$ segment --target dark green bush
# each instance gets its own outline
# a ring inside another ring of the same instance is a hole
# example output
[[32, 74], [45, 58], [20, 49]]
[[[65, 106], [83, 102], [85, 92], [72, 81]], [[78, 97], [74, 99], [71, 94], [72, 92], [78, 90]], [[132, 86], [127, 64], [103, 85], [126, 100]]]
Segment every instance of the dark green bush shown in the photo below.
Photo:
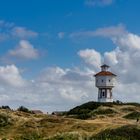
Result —
[[124, 118], [129, 119], [135, 119], [140, 118], [140, 112], [134, 111], [133, 112], [128, 114], [124, 116]]
[[[86, 119], [90, 118], [96, 114], [94, 113], [94, 114], [90, 112], [93, 112], [97, 109], [99, 108], [97, 107], [103, 106], [112, 107], [113, 105], [113, 103], [105, 103], [93, 102], [89, 102], [84, 104], [83, 104], [74, 108], [67, 112], [67, 115], [74, 115], [75, 118], [82, 119]], [[101, 114], [111, 114], [116, 112], [111, 109], [107, 109], [109, 110], [105, 110], [105, 111], [103, 110], [99, 112], [98, 112], [95, 113]]]
[[1, 109], [7, 109], [11, 110], [9, 106], [2, 106]]
[[43, 140], [43, 138], [35, 132], [30, 132], [26, 134], [25, 134], [19, 138], [16, 138], [16, 140]]
[[73, 115], [72, 116], [80, 119], [84, 119], [92, 117], [93, 115], [104, 114], [102, 115], [107, 114], [113, 114], [118, 112], [113, 111], [115, 110], [109, 109], [102, 110], [98, 110], [97, 111], [98, 107], [103, 106], [110, 107], [110, 108], [114, 106], [112, 105], [120, 105], [118, 106], [126, 105], [130, 105], [139, 106], [140, 104], [136, 103], [122, 103], [121, 101], [117, 101], [112, 103], [105, 103], [93, 102], [94, 101], [86, 103], [85, 103], [72, 109], [67, 112], [68, 117], [69, 116]]
[[49, 140], [77, 140], [81, 137], [77, 134], [60, 134], [56, 135], [53, 137], [46, 139]]
[[99, 133], [95, 136], [90, 137], [90, 139], [88, 140], [139, 140], [140, 138], [140, 129], [135, 126], [131, 125], [127, 126], [120, 127], [116, 129], [108, 129], [103, 131]]
[[135, 108], [131, 107], [130, 107], [127, 107], [120, 109], [124, 112], [129, 112], [132, 111], [130, 112], [135, 111]]
[[113, 109], [107, 108], [109, 109], [99, 109], [94, 111], [93, 114], [100, 115], [112, 114], [116, 113]]
[[4, 114], [0, 114], [0, 127], [4, 127], [10, 124], [11, 124], [12, 120], [11, 119], [8, 115]]
[[78, 116], [75, 118], [80, 119], [86, 120], [85, 119], [91, 118], [91, 115], [87, 113], [88, 114], [84, 114], [76, 115]]
[[125, 105], [131, 105], [135, 106], [140, 107], [140, 103], [136, 103], [131, 102], [127, 103], [122, 103]]
[[16, 110], [28, 113], [31, 113], [31, 111], [27, 108], [23, 106], [21, 106]]
[[89, 102], [84, 104], [83, 104], [74, 108], [67, 112], [69, 113], [66, 114], [70, 115], [79, 114], [88, 113], [92, 110], [94, 110], [98, 108], [101, 104], [102, 103], [94, 102]]
[[6, 138], [2, 138], [1, 140], [8, 140]]

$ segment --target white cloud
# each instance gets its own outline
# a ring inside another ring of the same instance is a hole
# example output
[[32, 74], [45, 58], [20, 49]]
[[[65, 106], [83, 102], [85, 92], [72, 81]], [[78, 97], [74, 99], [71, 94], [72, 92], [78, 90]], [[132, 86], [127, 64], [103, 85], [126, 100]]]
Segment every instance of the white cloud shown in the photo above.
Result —
[[28, 59], [26, 60], [31, 59], [35, 59], [39, 57], [39, 53], [37, 49], [33, 48], [35, 47], [28, 41], [26, 40], [22, 40], [18, 43], [20, 44], [13, 50], [10, 50], [8, 53], [9, 56], [12, 57], [23, 59]]
[[38, 36], [38, 33], [34, 31], [28, 29], [24, 27], [17, 26], [13, 23], [11, 22], [7, 22], [3, 20], [0, 20], [0, 41], [4, 41], [8, 39], [13, 39], [17, 38], [24, 39], [36, 37]]
[[127, 34], [127, 30], [125, 29], [124, 25], [120, 24], [117, 26], [113, 26], [101, 28], [98, 28], [98, 29], [94, 31], [95, 30], [91, 31], [88, 31], [74, 32], [70, 34], [70, 38], [75, 38], [79, 37], [79, 38], [83, 37], [87, 38], [85, 37], [94, 37], [98, 36], [103, 37], [112, 38], [112, 40], [115, 36], [115, 38], [119, 36], [122, 36]]
[[119, 36], [118, 38], [114, 39], [114, 43], [121, 46], [120, 49], [122, 50], [123, 49], [127, 51], [131, 51], [129, 49], [133, 50], [137, 49], [135, 50], [139, 49], [138, 50], [140, 49], [140, 44], [139, 46], [140, 42], [140, 36], [130, 33], [128, 33], [126, 34], [121, 37]]
[[16, 25], [12, 22], [7, 22], [3, 20], [0, 20], [0, 28], [4, 28], [9, 29], [15, 26]]
[[[55, 67], [53, 68], [48, 68], [42, 72], [36, 80], [36, 81], [39, 85], [39, 86], [42, 90], [40, 91], [44, 91], [46, 92], [49, 99], [48, 102], [53, 102], [54, 104], [58, 104], [58, 107], [60, 107], [64, 109], [66, 107], [66, 108], [71, 106], [74, 104], [80, 103], [87, 100], [87, 101], [91, 98], [92, 92], [94, 88], [92, 85], [93, 83], [93, 81], [91, 81], [91, 78], [89, 74], [85, 72], [84, 73], [80, 71], [68, 69], [63, 69], [59, 67]], [[95, 96], [96, 95], [93, 95], [93, 101]], [[64, 104], [67, 106], [63, 107], [61, 107], [65, 105]], [[57, 107], [56, 108], [57, 110]]]
[[115, 0], [86, 0], [85, 3], [87, 6], [93, 6], [91, 7], [98, 6], [107, 6], [111, 5], [114, 1]]
[[[119, 37], [116, 38], [114, 43], [118, 46], [118, 48], [112, 51], [105, 55], [106, 60], [109, 60], [109, 54], [112, 55], [113, 55], [117, 62], [114, 66], [115, 71], [117, 71], [117, 72], [120, 77], [121, 82], [128, 83], [140, 83], [139, 71], [140, 65], [139, 66], [140, 54], [140, 47], [139, 45], [140, 41], [140, 37], [137, 35], [131, 33], [127, 33], [126, 35]], [[119, 71], [116, 70], [119, 69]]]
[[27, 29], [24, 27], [15, 27], [12, 29], [12, 33], [11, 33], [14, 37], [25, 38], [37, 37], [38, 35], [38, 33]]
[[116, 54], [117, 51], [118, 53], [118, 49], [114, 50], [116, 51], [106, 52], [104, 54], [104, 63], [111, 64], [112, 66], [117, 64], [118, 62]]
[[21, 76], [18, 68], [14, 65], [6, 65], [8, 66], [3, 67], [5, 66], [0, 66], [0, 84], [5, 86], [9, 86], [20, 87], [24, 85], [25, 83], [25, 82]]
[[[5, 80], [1, 80], [1, 75], [0, 78], [1, 82], [0, 87], [0, 97], [2, 98], [1, 103], [1, 104], [5, 104], [9, 105], [13, 107], [17, 107], [20, 105], [24, 105], [31, 108], [35, 108], [42, 109], [46, 111], [63, 110], [67, 110], [76, 105], [91, 100], [91, 99], [96, 100], [96, 94], [93, 94], [94, 89], [93, 82], [91, 79], [90, 75], [88, 75], [88, 73], [73, 69], [63, 69], [59, 67], [53, 67], [44, 69], [34, 80], [30, 81], [26, 81], [26, 84], [22, 84], [25, 82], [19, 72], [18, 68], [16, 66], [8, 66], [3, 68], [7, 71], [1, 74], [5, 76], [7, 72], [10, 76], [5, 77], [6, 82], [3, 81]], [[16, 83], [21, 83], [22, 86], [17, 85]], [[7, 70], [7, 67], [9, 68], [10, 67], [10, 70]], [[23, 79], [23, 83], [21, 82]], [[9, 85], [10, 82], [10, 87]]]
[[63, 32], [59, 32], [58, 34], [58, 38], [61, 39], [63, 39], [65, 35], [65, 33]]
[[101, 66], [102, 60], [100, 53], [96, 51], [93, 49], [87, 49], [83, 50], [80, 50], [78, 53], [79, 56], [83, 59], [84, 59], [85, 62], [89, 65], [94, 66], [92, 68], [96, 70], [99, 70], [100, 66]]

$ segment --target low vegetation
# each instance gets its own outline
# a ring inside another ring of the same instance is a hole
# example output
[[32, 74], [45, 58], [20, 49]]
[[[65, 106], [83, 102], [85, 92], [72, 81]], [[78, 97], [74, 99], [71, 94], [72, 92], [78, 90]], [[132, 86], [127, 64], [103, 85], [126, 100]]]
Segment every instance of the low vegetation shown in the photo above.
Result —
[[76, 133], [63, 133], [61, 134], [59, 133], [54, 136], [46, 139], [49, 140], [76, 140], [85, 139], [83, 138], [82, 137], [80, 134]]
[[31, 111], [27, 108], [23, 106], [21, 106], [16, 110], [28, 113], [32, 113], [32, 111]]
[[139, 140], [140, 136], [140, 128], [136, 127], [138, 126], [132, 125], [125, 125], [127, 126], [123, 126], [115, 129], [107, 129], [99, 133], [95, 136], [93, 136], [89, 139], [100, 140]]
[[124, 118], [129, 119], [136, 119], [134, 120], [139, 119], [140, 119], [140, 112], [134, 111], [124, 116]]
[[12, 124], [12, 120], [11, 117], [4, 113], [1, 113], [0, 116], [0, 127], [4, 127]]
[[[111, 108], [113, 107], [113, 103], [103, 103], [93, 102], [89, 102], [87, 103], [86, 103], [80, 106], [78, 106], [74, 108], [67, 112], [67, 115], [72, 117], [75, 118], [80, 119], [84, 119], [95, 118], [97, 114], [98, 115], [104, 115], [118, 113], [112, 109]], [[100, 107], [104, 106], [102, 107], [109, 107], [107, 108], [103, 109]], [[118, 103], [114, 103], [115, 105]]]
[[122, 110], [120, 111], [126, 112], [130, 112], [135, 111], [135, 107], [124, 107], [120, 109]]
[[0, 112], [0, 139], [5, 140], [11, 139], [12, 140], [132, 140], [138, 140], [140, 137], [140, 124], [137, 120], [140, 116], [140, 108], [138, 104], [134, 104], [112, 103], [105, 104], [93, 102], [89, 102], [74, 108], [60, 116], [55, 115], [41, 114], [33, 114], [28, 108], [21, 106], [15, 111], [11, 110], [8, 106], [1, 107]]
[[93, 115], [105, 115], [118, 113], [112, 109], [108, 108], [106, 109], [98, 109], [92, 112]]

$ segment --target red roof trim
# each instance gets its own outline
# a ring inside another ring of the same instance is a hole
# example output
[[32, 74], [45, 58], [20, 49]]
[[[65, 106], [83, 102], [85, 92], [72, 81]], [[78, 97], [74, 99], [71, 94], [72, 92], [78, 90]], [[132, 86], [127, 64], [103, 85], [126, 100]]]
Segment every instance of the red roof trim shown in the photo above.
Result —
[[95, 77], [98, 76], [118, 76], [112, 73], [113, 72], [106, 71], [102, 71], [94, 75]]

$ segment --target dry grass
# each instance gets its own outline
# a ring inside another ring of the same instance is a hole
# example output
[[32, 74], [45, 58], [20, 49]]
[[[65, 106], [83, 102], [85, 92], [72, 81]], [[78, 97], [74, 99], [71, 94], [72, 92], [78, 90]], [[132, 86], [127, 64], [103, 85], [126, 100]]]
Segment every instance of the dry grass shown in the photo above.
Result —
[[[135, 122], [137, 121], [135, 120], [129, 120], [122, 117], [133, 111], [140, 111], [139, 107], [132, 106], [126, 105], [120, 106], [114, 105], [114, 106], [110, 108], [112, 109], [116, 112], [115, 115], [98, 115], [92, 120], [93, 119], [84, 120], [80, 120], [71, 118], [67, 118], [62, 116], [42, 115], [38, 115], [27, 113], [15, 111], [6, 110], [0, 109], [0, 114], [5, 114], [11, 119], [11, 123], [10, 123], [5, 126], [1, 126], [0, 129], [0, 136], [1, 140], [3, 138], [17, 140], [27, 139], [29, 138], [33, 140], [53, 139], [53, 137], [58, 136], [58, 137], [62, 135], [70, 137], [70, 139], [77, 137], [83, 137], [95, 135], [107, 129], [112, 129], [128, 125], [135, 125], [139, 126], [140, 124]], [[98, 109], [108, 109], [111, 107], [106, 107], [102, 106]]]

